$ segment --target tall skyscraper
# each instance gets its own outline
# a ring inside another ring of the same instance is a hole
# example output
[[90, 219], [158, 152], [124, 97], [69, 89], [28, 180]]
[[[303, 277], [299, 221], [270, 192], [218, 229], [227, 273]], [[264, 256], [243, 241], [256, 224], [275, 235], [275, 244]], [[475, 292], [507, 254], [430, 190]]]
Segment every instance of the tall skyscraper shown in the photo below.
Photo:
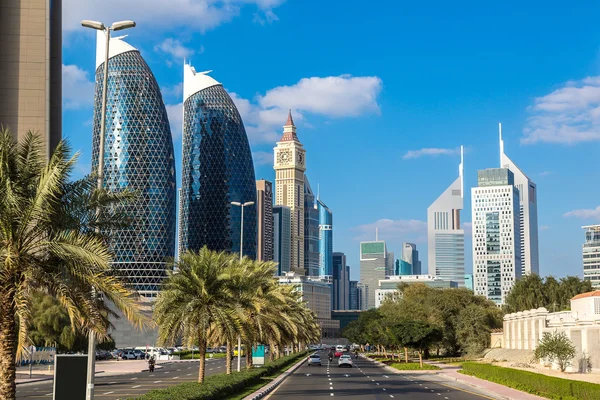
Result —
[[419, 254], [415, 244], [411, 243], [403, 243], [402, 254], [399, 263], [400, 269], [396, 271], [396, 275], [420, 275], [421, 269], [419, 258]]
[[332, 266], [333, 260], [333, 232], [332, 228], [333, 218], [331, 210], [325, 205], [325, 203], [318, 198], [316, 203], [319, 217], [318, 233], [319, 247], [319, 276], [329, 276], [333, 274], [333, 270]]
[[306, 169], [305, 164], [305, 151], [296, 134], [296, 130], [290, 110], [284, 130], [283, 136], [274, 149], [276, 178], [275, 182], [276, 190], [276, 197], [275, 204], [289, 206], [291, 213], [291, 271], [304, 275], [304, 182]]
[[0, 125], [10, 128], [15, 138], [20, 139], [29, 131], [39, 133], [49, 155], [61, 139], [62, 127], [62, 0], [1, 0], [0, 5], [0, 46], [2, 52], [0, 62]]
[[93, 125], [92, 170], [96, 172], [100, 155], [104, 160], [103, 184], [105, 189], [111, 192], [133, 191], [139, 194], [139, 198], [120, 206], [133, 221], [129, 227], [111, 230], [110, 248], [114, 255], [113, 266], [142, 295], [152, 297], [156, 295], [166, 274], [168, 259], [175, 256], [176, 212], [176, 184], [175, 165], [172, 139], [168, 117], [157, 81], [138, 50], [119, 38], [111, 38], [108, 68], [107, 116], [104, 155], [99, 154], [105, 46], [105, 35], [99, 30], [97, 40], [96, 79]]
[[390, 265], [393, 272], [393, 255], [390, 262], [388, 255], [392, 254], [387, 252], [385, 241], [377, 241], [363, 242], [360, 243], [360, 281], [366, 288], [366, 309], [375, 308], [376, 303], [375, 292], [378, 288], [379, 280], [383, 280], [386, 276], [393, 275], [388, 273], [390, 269]]
[[537, 209], [537, 191], [536, 184], [520, 169], [508, 158], [504, 152], [504, 143], [502, 137], [502, 128], [499, 122], [500, 160], [500, 168], [507, 168], [513, 173], [515, 186], [519, 192], [520, 237], [521, 255], [521, 275], [539, 274], [538, 228]]
[[359, 302], [358, 285], [358, 281], [349, 281], [349, 305], [348, 310], [359, 310]]
[[[197, 72], [191, 65], [185, 64], [184, 69], [184, 112], [182, 158], [183, 163], [182, 180], [181, 237], [180, 249], [198, 250], [205, 246], [212, 250], [240, 253], [240, 245], [242, 207], [230, 204], [234, 202], [256, 202], [256, 184], [251, 151], [242, 119], [235, 105], [221, 84], [207, 74], [211, 71]], [[244, 206], [243, 239], [243, 254], [251, 258], [256, 258], [257, 234], [256, 205]]]
[[583, 274], [584, 280], [590, 280], [594, 289], [600, 289], [600, 225], [582, 226], [585, 231], [585, 241], [582, 247], [583, 269]]
[[464, 242], [464, 231], [461, 227], [460, 220], [460, 212], [463, 208], [464, 192], [463, 165], [463, 148], [461, 145], [461, 162], [459, 166], [458, 177], [427, 209], [428, 231], [428, 264], [429, 274], [438, 276], [444, 280], [459, 282], [459, 286], [464, 286], [465, 253]]
[[285, 206], [273, 206], [273, 261], [278, 264], [278, 275], [282, 275], [291, 271], [291, 212], [289, 207]]
[[273, 261], [273, 202], [272, 183], [265, 180], [256, 180], [257, 192], [257, 200], [256, 204], [257, 210], [258, 233], [257, 237], [258, 241], [257, 248], [257, 259], [263, 261]]
[[304, 263], [304, 270], [306, 275], [315, 277], [319, 275], [320, 248], [319, 235], [319, 211], [316, 203], [315, 202], [315, 197], [307, 176], [305, 174], [304, 179]]
[[333, 289], [332, 304], [333, 310], [348, 310], [349, 308], [350, 287], [349, 272], [349, 268], [346, 264], [346, 257], [344, 253], [338, 252], [334, 252], [332, 258], [332, 277]]
[[[514, 185], [514, 174], [507, 168], [478, 170], [478, 187], [471, 189], [473, 226], [472, 230], [474, 289], [475, 294], [484, 296], [499, 305], [504, 304], [505, 298], [517, 279], [521, 277], [521, 249], [519, 211], [519, 192]], [[460, 280], [464, 283], [464, 274]]]
[[357, 284], [357, 303], [358, 307], [357, 310], [367, 310], [373, 308], [375, 308], [375, 306], [371, 307], [370, 308], [368, 303], [369, 295], [369, 287], [363, 283], [359, 282]]

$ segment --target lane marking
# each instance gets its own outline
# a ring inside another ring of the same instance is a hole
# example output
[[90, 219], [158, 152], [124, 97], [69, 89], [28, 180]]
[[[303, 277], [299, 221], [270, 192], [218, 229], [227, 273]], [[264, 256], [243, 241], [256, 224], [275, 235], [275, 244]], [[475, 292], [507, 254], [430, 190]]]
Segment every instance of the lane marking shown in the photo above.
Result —
[[160, 383], [163, 381], [155, 381], [154, 384]]
[[483, 398], [491, 400], [495, 400], [494, 398], [470, 391], [453, 386], [439, 382], [438, 383], [438, 384], [460, 391], [478, 396], [482, 398]]
[[177, 369], [178, 372], [182, 370], [181, 369]]
[[193, 374], [189, 373], [191, 374], [187, 374], [187, 376], [191, 376]]
[[109, 382], [108, 385], [116, 384], [118, 382], [114, 381], [113, 382]]
[[132, 380], [137, 380], [138, 378], [137, 377], [133, 377], [133, 378], [130, 379]]
[[107, 395], [112, 394], [115, 392], [113, 391], [109, 392], [103, 393], [103, 395]]
[[135, 389], [140, 387], [143, 385], [135, 385], [137, 386], [133, 386], [132, 389]]
[[151, 374], [148, 376], [153, 377], [155, 376], [155, 374]]
[[173, 377], [172, 379], [179, 379], [179, 376], [175, 376], [177, 377]]
[[392, 398], [394, 398], [394, 396], [392, 395], [389, 396]]
[[389, 376], [385, 375], [382, 376], [389, 379]]
[[383, 391], [386, 391], [385, 387], [384, 389], [383, 387]]

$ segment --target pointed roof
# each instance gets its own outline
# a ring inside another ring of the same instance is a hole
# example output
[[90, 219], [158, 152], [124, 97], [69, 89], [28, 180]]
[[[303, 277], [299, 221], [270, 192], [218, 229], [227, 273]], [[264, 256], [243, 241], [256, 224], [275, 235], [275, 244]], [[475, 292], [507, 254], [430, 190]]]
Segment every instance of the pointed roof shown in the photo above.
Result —
[[296, 134], [296, 128], [294, 124], [291, 112], [291, 108], [288, 113], [288, 117], [285, 125], [284, 126], [284, 131], [283, 135], [281, 139], [281, 142], [292, 141], [299, 142], [299, 140]]
[[[125, 36], [115, 37], [110, 37], [109, 52], [109, 59], [110, 59], [120, 54], [131, 51], [138, 51], [138, 50], [126, 42], [121, 39], [127, 38], [126, 34]], [[96, 57], [96, 69], [103, 64], [105, 59], [106, 43], [106, 37], [104, 31], [97, 30], [97, 34]]]
[[184, 102], [190, 97], [200, 91], [212, 86], [221, 85], [218, 81], [208, 75], [208, 74], [213, 71], [209, 70], [210, 71], [197, 72], [190, 62], [189, 64], [184, 64], [183, 95]]

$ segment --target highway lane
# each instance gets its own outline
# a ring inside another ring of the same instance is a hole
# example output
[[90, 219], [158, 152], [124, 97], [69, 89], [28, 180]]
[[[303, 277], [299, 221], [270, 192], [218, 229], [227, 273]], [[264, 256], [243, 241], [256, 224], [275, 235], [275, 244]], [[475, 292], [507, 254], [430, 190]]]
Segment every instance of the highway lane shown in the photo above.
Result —
[[383, 368], [363, 358], [353, 359], [354, 368], [339, 368], [335, 358], [330, 365], [326, 353], [321, 352], [323, 366], [309, 366], [305, 364], [301, 367], [265, 399], [274, 400], [320, 399], [328, 399], [332, 397], [342, 397], [346, 399], [367, 400], [411, 399], [418, 400], [476, 400], [489, 399], [496, 400], [497, 398], [476, 392], [475, 388], [442, 378], [438, 374], [418, 373], [392, 374]]
[[[125, 399], [141, 395], [150, 390], [164, 388], [182, 382], [197, 381], [199, 364], [196, 360], [187, 362], [175, 362], [167, 364], [158, 363], [163, 368], [155, 369], [154, 373], [145, 372], [119, 375], [115, 376], [97, 376], [95, 382], [95, 399], [108, 400]], [[52, 398], [52, 380], [42, 382], [17, 385], [17, 400], [45, 399]], [[225, 358], [206, 359], [206, 376], [225, 372]], [[233, 369], [237, 366], [238, 361], [234, 360]], [[241, 364], [244, 365], [244, 359]]]

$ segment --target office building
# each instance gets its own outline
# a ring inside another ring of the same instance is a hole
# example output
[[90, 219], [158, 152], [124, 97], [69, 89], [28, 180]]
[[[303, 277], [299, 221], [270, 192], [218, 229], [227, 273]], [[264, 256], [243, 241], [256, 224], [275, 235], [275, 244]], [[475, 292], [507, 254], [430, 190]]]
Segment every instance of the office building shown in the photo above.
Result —
[[375, 291], [376, 303], [375, 307], [379, 308], [384, 301], [388, 299], [394, 300], [398, 300], [401, 296], [398, 286], [401, 284], [405, 284], [409, 285], [419, 283], [424, 284], [432, 288], [444, 289], [455, 288], [459, 286], [457, 282], [444, 280], [439, 277], [428, 275], [399, 275], [397, 276], [391, 276], [379, 281], [377, 290]]
[[583, 271], [583, 278], [590, 281], [595, 289], [600, 289], [600, 225], [582, 226], [585, 231], [585, 241], [582, 247]]
[[[514, 175], [508, 168], [478, 170], [478, 187], [472, 188], [471, 193], [473, 226], [472, 231], [474, 290], [475, 294], [484, 296], [493, 301], [499, 306], [504, 304], [505, 298], [517, 279], [521, 278], [521, 249], [519, 211], [519, 191], [514, 185]], [[464, 274], [462, 278], [464, 283]]]
[[344, 328], [350, 323], [354, 321], [358, 320], [362, 311], [360, 310], [334, 310], [333, 309], [331, 319], [339, 321], [340, 325], [340, 331], [343, 333]]
[[318, 276], [327, 276], [333, 274], [332, 261], [333, 263], [333, 232], [332, 227], [333, 219], [331, 210], [327, 207], [323, 201], [317, 198], [316, 204], [319, 217], [318, 233], [319, 247], [319, 269]]
[[[104, 188], [110, 192], [121, 192], [126, 190], [138, 193], [139, 197], [132, 201], [119, 206], [132, 221], [129, 227], [110, 230], [110, 249], [113, 254], [113, 266], [142, 296], [156, 297], [165, 276], [169, 261], [175, 254], [176, 216], [176, 179], [173, 146], [169, 122], [159, 86], [153, 74], [138, 50], [119, 38], [111, 38], [108, 68], [107, 116], [105, 141], [103, 181]], [[93, 127], [92, 170], [96, 172], [99, 159], [99, 153], [105, 49], [105, 35], [99, 30], [97, 40], [97, 48]]]
[[419, 260], [419, 254], [416, 248], [416, 245], [412, 243], [403, 243], [401, 259], [396, 261], [396, 270], [394, 275], [420, 275], [421, 269], [421, 263]]
[[514, 179], [514, 185], [519, 193], [519, 222], [521, 257], [521, 275], [539, 274], [539, 257], [538, 234], [537, 201], [537, 188], [535, 183], [520, 169], [511, 160], [504, 152], [504, 143], [502, 137], [502, 128], [500, 123], [499, 125], [500, 157], [500, 168], [507, 168], [512, 172]]
[[333, 310], [348, 310], [349, 308], [350, 287], [349, 266], [346, 265], [346, 254], [339, 252], [334, 252], [332, 255], [332, 278], [333, 289], [332, 304]]
[[357, 298], [358, 310], [367, 310], [371, 308], [368, 303], [369, 293], [369, 287], [363, 283], [359, 282], [357, 284]]
[[[320, 256], [319, 251], [319, 212], [315, 200], [315, 196], [313, 192], [307, 176], [305, 174], [304, 179], [304, 271], [306, 275], [314, 277], [319, 277], [319, 260]], [[330, 279], [331, 275], [327, 277]]]
[[257, 215], [257, 226], [258, 230], [257, 235], [257, 260], [264, 261], [273, 261], [273, 202], [272, 183], [265, 180], [256, 180], [257, 194], [257, 199], [256, 203]]
[[28, 131], [36, 132], [40, 135], [46, 151], [49, 155], [61, 139], [62, 129], [62, 0], [1, 0], [0, 5], [0, 46], [2, 53], [0, 62], [0, 125], [10, 129], [15, 138], [21, 140]]
[[274, 168], [276, 173], [275, 186], [275, 204], [289, 206], [291, 214], [291, 270], [304, 276], [304, 219], [304, 183], [306, 167], [305, 162], [305, 151], [296, 134], [296, 130], [290, 110], [281, 140], [280, 140], [274, 149]]
[[465, 288], [466, 288], [472, 291], [474, 290], [473, 279], [473, 274], [465, 274], [464, 282]]
[[291, 212], [289, 207], [285, 206], [273, 206], [273, 261], [278, 264], [278, 275], [282, 275], [291, 271]]
[[[385, 279], [386, 276], [393, 275], [394, 263], [393, 255], [387, 252], [386, 242], [377, 240], [376, 241], [364, 242], [360, 242], [360, 281], [367, 289], [366, 309], [375, 308], [375, 292], [377, 288], [379, 280]], [[391, 260], [388, 255], [392, 256]]]
[[182, 158], [183, 163], [182, 180], [181, 239], [180, 248], [197, 251], [206, 245], [210, 250], [240, 253], [241, 225], [243, 225], [243, 255], [256, 259], [257, 231], [256, 204], [242, 208], [231, 203], [256, 202], [256, 185], [253, 162], [250, 147], [242, 119], [234, 103], [221, 84], [207, 74], [211, 71], [197, 72], [190, 64], [185, 64], [183, 89], [184, 103]]
[[465, 265], [464, 231], [461, 227], [460, 213], [463, 208], [464, 198], [463, 157], [463, 149], [461, 145], [461, 160], [457, 179], [427, 208], [428, 250], [428, 265], [429, 275], [439, 276], [443, 279], [459, 282], [459, 286], [463, 286]]
[[349, 300], [349, 305], [348, 310], [359, 310], [359, 298], [358, 289], [357, 284], [358, 286], [358, 281], [349, 281], [349, 292], [348, 296]]

